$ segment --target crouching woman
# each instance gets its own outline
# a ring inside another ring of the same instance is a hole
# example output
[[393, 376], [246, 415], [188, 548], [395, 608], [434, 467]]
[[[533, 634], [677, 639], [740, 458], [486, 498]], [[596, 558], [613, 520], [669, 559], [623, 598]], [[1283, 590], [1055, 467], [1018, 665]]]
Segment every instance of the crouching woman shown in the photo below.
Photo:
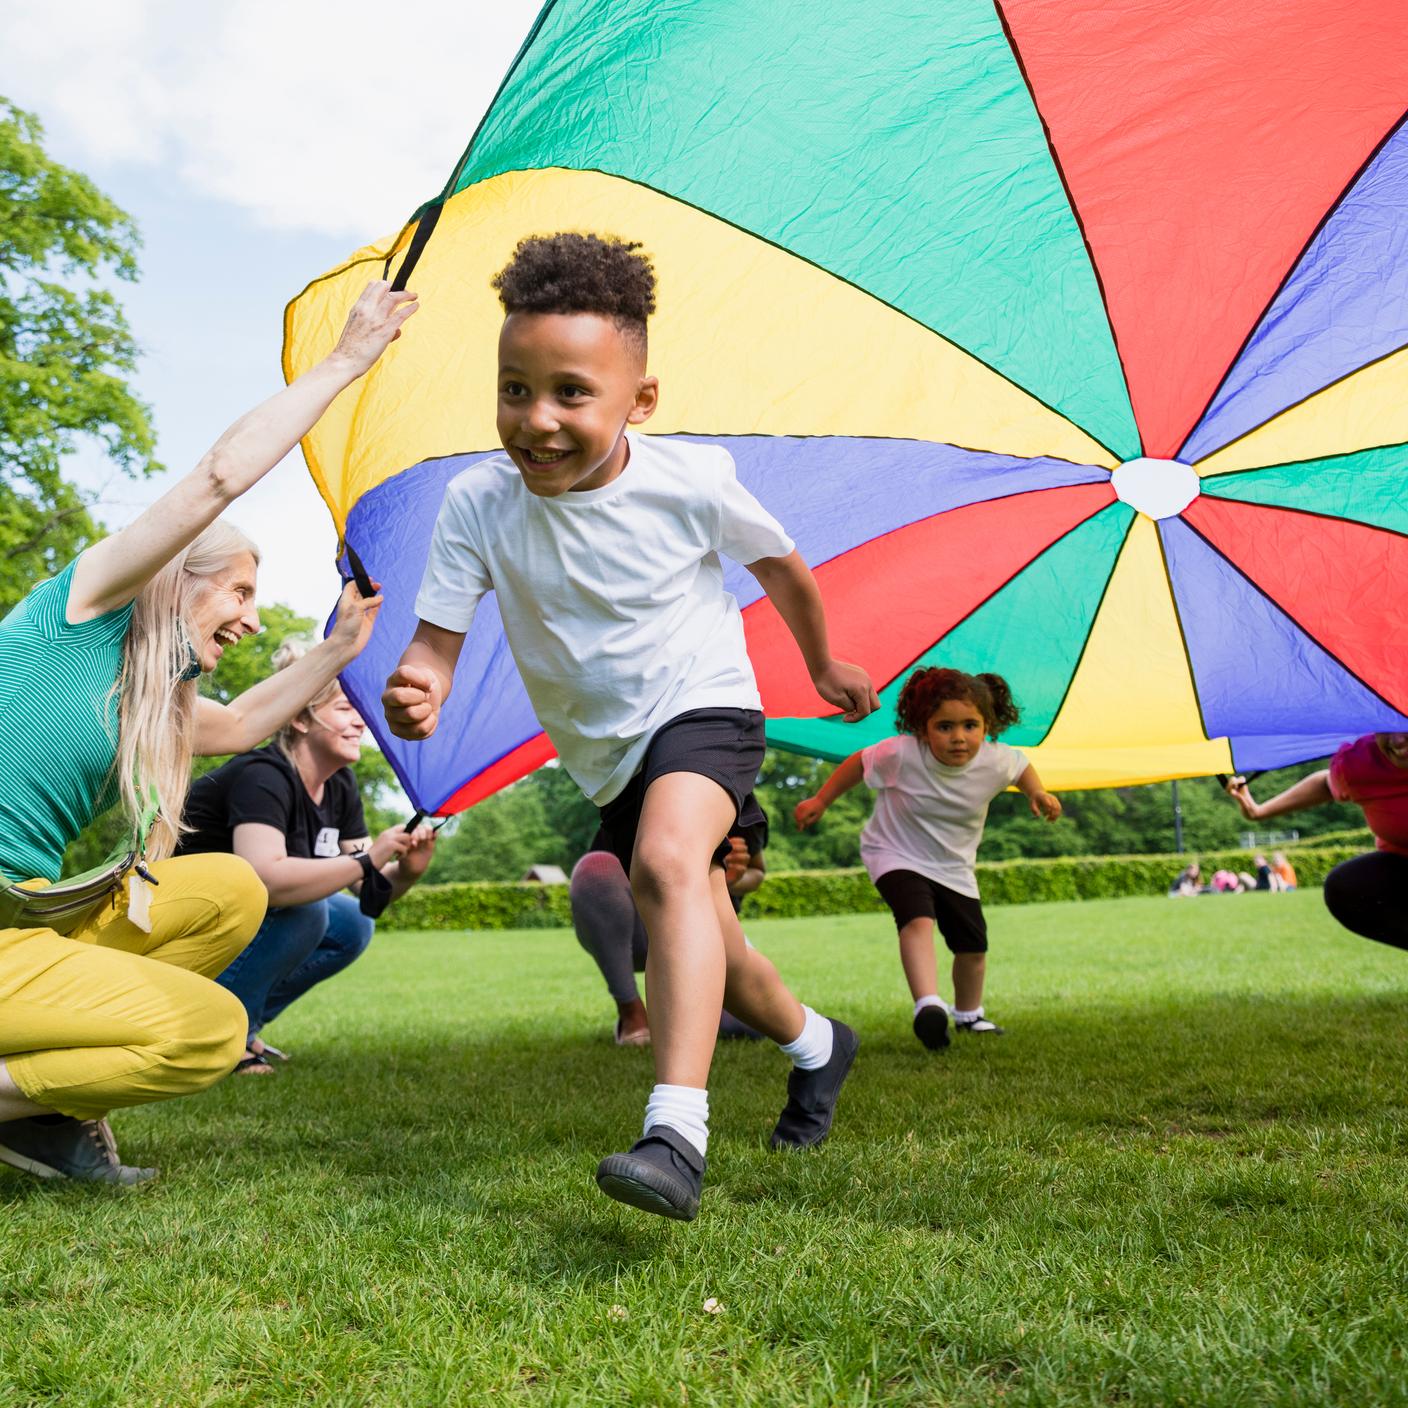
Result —
[[[287, 1059], [284, 1052], [263, 1042], [261, 1031], [307, 990], [341, 972], [364, 952], [372, 937], [376, 916], [421, 878], [433, 857], [434, 833], [427, 825], [409, 833], [398, 824], [371, 841], [352, 767], [359, 755], [366, 724], [334, 679], [264, 747], [244, 753], [198, 780], [190, 790], [182, 855], [232, 854], [248, 862], [268, 890], [269, 912], [250, 944], [219, 974], [217, 981], [240, 1001], [246, 1017], [246, 1047], [235, 1069], [238, 1074], [271, 1074], [270, 1058]], [[275, 678], [311, 653], [306, 644], [288, 641], [274, 656]]]
[[[253, 869], [232, 855], [173, 858], [194, 755], [238, 752], [268, 736], [347, 664], [368, 634], [380, 597], [363, 603], [323, 647], [277, 687], [257, 686], [227, 706], [197, 696], [196, 678], [214, 667], [227, 645], [259, 627], [254, 602], [257, 556], [248, 539], [216, 519], [293, 448], [335, 396], [375, 363], [415, 305], [383, 283], [368, 287], [331, 355], [229, 429], [200, 463], [128, 527], [88, 548], [51, 579], [38, 585], [0, 623], [0, 1055], [0, 1160], [37, 1176], [127, 1184], [149, 1179], [155, 1171], [120, 1163], [106, 1112], [202, 1090], [228, 1072], [244, 1047], [244, 1012], [214, 981], [261, 925], [267, 896]], [[125, 811], [143, 870], [109, 872], [91, 909], [39, 923], [42, 900], [25, 892], [59, 881], [65, 849], [91, 820], [117, 801]]]

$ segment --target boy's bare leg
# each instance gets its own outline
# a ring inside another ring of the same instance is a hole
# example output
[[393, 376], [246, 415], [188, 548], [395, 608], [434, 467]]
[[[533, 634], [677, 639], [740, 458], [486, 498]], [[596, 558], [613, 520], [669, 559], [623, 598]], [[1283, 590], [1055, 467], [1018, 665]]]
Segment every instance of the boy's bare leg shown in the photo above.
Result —
[[801, 1005], [788, 989], [770, 960], [748, 945], [727, 891], [723, 868], [715, 865], [709, 873], [714, 904], [724, 942], [726, 961], [724, 1004], [731, 1014], [779, 1044], [784, 1045], [796, 1040], [803, 1030], [804, 1016]]
[[726, 963], [724, 938], [715, 904], [710, 870], [712, 856], [734, 819], [734, 803], [721, 786], [700, 774], [681, 772], [663, 775], [650, 784], [645, 796], [631, 871], [632, 890], [649, 938], [646, 985], [657, 1083], [705, 1089], [724, 997]]
[[859, 1042], [851, 1028], [799, 1007], [768, 961], [748, 950], [727, 896], [722, 869], [712, 865], [713, 854], [734, 818], [733, 802], [722, 787], [701, 775], [683, 772], [658, 777], [646, 791], [631, 871], [633, 892], [649, 938], [646, 972], [657, 1080], [646, 1106], [643, 1137], [626, 1153], [609, 1155], [597, 1166], [597, 1183], [608, 1196], [642, 1210], [690, 1221], [698, 1212], [708, 1139], [707, 1081], [727, 979], [735, 1012], [776, 1039], [794, 1065], [788, 1077], [788, 1099], [770, 1139], [774, 1148], [805, 1148], [820, 1143], [828, 1135], [839, 1094]]

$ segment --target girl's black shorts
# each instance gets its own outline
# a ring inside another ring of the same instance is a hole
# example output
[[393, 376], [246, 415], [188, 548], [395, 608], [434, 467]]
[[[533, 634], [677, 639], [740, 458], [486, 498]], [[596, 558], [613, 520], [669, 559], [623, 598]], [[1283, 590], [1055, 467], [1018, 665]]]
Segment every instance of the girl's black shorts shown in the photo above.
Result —
[[893, 870], [881, 875], [874, 884], [894, 915], [898, 930], [914, 919], [924, 917], [935, 922], [949, 950], [953, 953], [985, 953], [988, 948], [986, 924], [980, 901], [976, 898], [960, 894], [923, 875], [907, 870]]

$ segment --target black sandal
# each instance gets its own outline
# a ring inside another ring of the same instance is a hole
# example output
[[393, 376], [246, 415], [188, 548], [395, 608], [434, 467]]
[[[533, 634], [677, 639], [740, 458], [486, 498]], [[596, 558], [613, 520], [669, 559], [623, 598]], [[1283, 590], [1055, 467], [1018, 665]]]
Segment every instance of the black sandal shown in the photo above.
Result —
[[270, 1075], [274, 1074], [274, 1068], [262, 1053], [257, 1053], [246, 1049], [246, 1056], [237, 1063], [233, 1070], [232, 1074], [241, 1075]]

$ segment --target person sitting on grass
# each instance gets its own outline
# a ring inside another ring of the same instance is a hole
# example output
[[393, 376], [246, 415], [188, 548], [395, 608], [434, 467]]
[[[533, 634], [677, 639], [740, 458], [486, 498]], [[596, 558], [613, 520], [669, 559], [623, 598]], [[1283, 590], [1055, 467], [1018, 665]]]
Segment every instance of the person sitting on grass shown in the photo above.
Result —
[[506, 314], [498, 342], [498, 431], [507, 454], [460, 473], [446, 489], [417, 603], [419, 624], [382, 698], [392, 733], [414, 740], [433, 734], [478, 603], [492, 588], [514, 658], [536, 713], [570, 775], [599, 808], [608, 843], [627, 873], [650, 940], [646, 975], [656, 1082], [646, 1106], [643, 1135], [630, 1151], [603, 1159], [596, 1180], [608, 1197], [681, 1221], [697, 1216], [708, 1134], [707, 1081], [723, 1006], [778, 1043], [792, 1062], [787, 1101], [772, 1134], [773, 1147], [807, 1147], [824, 1140], [859, 1041], [852, 1029], [800, 1005], [765, 957], [747, 946], [723, 882], [728, 832], [760, 817], [752, 790], [764, 753], [764, 722], [738, 604], [724, 589], [720, 553], [748, 567], [794, 635], [818, 694], [854, 721], [878, 703], [866, 672], [831, 657], [820, 590], [784, 529], [738, 481], [733, 461], [722, 447], [634, 434], [655, 410], [659, 383], [646, 371], [647, 319], [655, 305], [653, 269], [636, 245], [589, 235], [561, 234], [524, 240], [495, 282]]
[[1298, 882], [1295, 870], [1284, 853], [1276, 851], [1272, 858], [1272, 868], [1280, 883], [1280, 888], [1287, 891], [1296, 890]]
[[1190, 897], [1199, 895], [1203, 890], [1202, 878], [1200, 864], [1196, 861], [1192, 861], [1179, 874], [1170, 885], [1168, 893], [1169, 897]]
[[[650, 1027], [634, 976], [645, 970], [649, 939], [632, 895], [630, 880], [618, 857], [611, 851], [605, 834], [599, 829], [590, 848], [573, 867], [570, 883], [570, 900], [577, 942], [593, 957], [619, 1010], [613, 1036], [617, 1046], [644, 1046], [650, 1043]], [[735, 827], [728, 837], [730, 851], [724, 858], [725, 884], [736, 914], [746, 896], [761, 884], [765, 874], [766, 814], [756, 826]], [[726, 1038], [759, 1036], [725, 1010], [721, 1017], [719, 1035]]]
[[1234, 775], [1226, 786], [1247, 819], [1256, 822], [1331, 802], [1353, 802], [1363, 808], [1366, 823], [1375, 835], [1376, 850], [1336, 865], [1325, 878], [1323, 894], [1326, 906], [1337, 921], [1356, 935], [1408, 950], [1408, 732], [1368, 734], [1339, 747], [1328, 768], [1315, 772], [1266, 802], [1256, 803], [1244, 778]]
[[[428, 825], [411, 832], [396, 824], [371, 842], [352, 765], [359, 758], [365, 724], [334, 678], [264, 747], [241, 754], [192, 784], [180, 854], [233, 853], [250, 863], [268, 891], [270, 909], [254, 938], [215, 980], [239, 999], [248, 1017], [246, 1052], [235, 1068], [236, 1075], [268, 1075], [274, 1071], [268, 1058], [287, 1060], [286, 1053], [263, 1042], [260, 1032], [296, 999], [349, 966], [370, 944], [377, 915], [421, 878], [434, 854], [434, 830]], [[291, 640], [281, 646], [273, 661], [276, 676], [311, 652], [308, 644]]]
[[[920, 668], [909, 677], [899, 695], [896, 723], [900, 733], [852, 755], [837, 767], [818, 793], [796, 805], [793, 818], [801, 829], [814, 825], [833, 801], [862, 781], [877, 792], [875, 809], [861, 832], [860, 855], [871, 879], [893, 913], [898, 932], [901, 962], [914, 1001], [913, 1030], [922, 1044], [933, 1051], [949, 1045], [949, 1017], [960, 1033], [998, 1035], [1004, 1030], [986, 1018], [983, 1003], [988, 937], [974, 868], [990, 801], [1012, 784], [1028, 797], [1033, 815], [1054, 823], [1063, 810], [1020, 751], [993, 740], [1020, 717], [1006, 681], [996, 674], [969, 675], [950, 668]], [[952, 954], [953, 1008], [947, 1008], [938, 994], [934, 931], [936, 924]]]
[[336, 396], [374, 364], [415, 308], [415, 298], [375, 282], [361, 295], [332, 353], [282, 391], [235, 422], [196, 467], [125, 528], [87, 548], [53, 578], [36, 586], [0, 623], [0, 872], [11, 882], [59, 880], [65, 849], [99, 812], [120, 803], [144, 866], [69, 931], [0, 920], [0, 1161], [38, 1176], [133, 1185], [157, 1172], [120, 1163], [107, 1112], [201, 1091], [229, 1072], [244, 1046], [245, 1022], [239, 1003], [212, 981], [247, 944], [265, 916], [266, 892], [247, 863], [233, 856], [174, 857], [193, 756], [237, 752], [270, 735], [349, 663], [369, 635], [381, 599], [344, 593], [334, 634], [281, 680], [259, 683], [226, 706], [198, 696], [196, 679], [216, 665], [227, 647], [260, 627], [254, 601], [258, 553], [248, 539], [217, 517], [289, 454]]

